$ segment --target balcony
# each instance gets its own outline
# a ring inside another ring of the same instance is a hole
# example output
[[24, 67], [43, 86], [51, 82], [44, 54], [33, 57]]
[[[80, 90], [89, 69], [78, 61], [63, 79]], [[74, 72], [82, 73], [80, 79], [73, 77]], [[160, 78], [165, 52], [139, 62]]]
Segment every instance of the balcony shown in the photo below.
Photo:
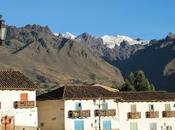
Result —
[[141, 117], [141, 112], [128, 112], [128, 119], [140, 119]]
[[94, 113], [95, 116], [115, 116], [116, 114], [116, 110], [114, 109], [110, 109], [106, 110], [95, 110]]
[[162, 113], [162, 117], [167, 118], [171, 117], [175, 117], [175, 111], [163, 111]]
[[157, 111], [147, 111], [146, 114], [146, 118], [159, 118], [159, 112]]
[[35, 101], [15, 101], [14, 104], [14, 108], [16, 109], [20, 108], [18, 109], [29, 108], [34, 108], [35, 106]]
[[69, 111], [68, 112], [68, 117], [71, 118], [83, 118], [84, 117], [85, 118], [90, 117], [90, 110], [71, 110]]

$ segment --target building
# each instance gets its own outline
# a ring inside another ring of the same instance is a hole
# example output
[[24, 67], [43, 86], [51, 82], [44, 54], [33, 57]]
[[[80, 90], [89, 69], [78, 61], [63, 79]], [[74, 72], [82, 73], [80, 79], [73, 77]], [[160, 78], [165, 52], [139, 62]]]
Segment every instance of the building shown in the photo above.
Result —
[[39, 114], [39, 127], [43, 130], [175, 130], [175, 93], [165, 92], [121, 92], [111, 91], [100, 86], [65, 86], [62, 87], [37, 97], [37, 102]]
[[26, 77], [21, 73], [17, 71], [0, 71], [0, 120], [0, 129], [3, 130], [37, 130], [38, 120], [37, 116], [38, 116], [36, 104], [36, 91], [37, 87]]

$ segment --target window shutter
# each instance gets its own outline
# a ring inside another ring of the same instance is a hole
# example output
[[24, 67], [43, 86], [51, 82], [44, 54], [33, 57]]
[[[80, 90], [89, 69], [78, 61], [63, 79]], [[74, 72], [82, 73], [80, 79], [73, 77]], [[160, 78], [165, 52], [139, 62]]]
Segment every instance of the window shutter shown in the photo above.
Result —
[[82, 110], [82, 106], [81, 103], [77, 103], [76, 101], [75, 106], [75, 110]]
[[102, 110], [107, 110], [108, 108], [108, 103], [107, 102], [103, 102], [102, 105]]
[[157, 130], [157, 124], [155, 123], [150, 123], [150, 130]]
[[130, 123], [130, 130], [138, 130], [138, 127], [137, 123]]
[[171, 107], [170, 104], [165, 104], [165, 111], [171, 111]]
[[149, 111], [154, 111], [154, 105], [153, 104], [149, 104]]
[[136, 108], [136, 104], [131, 104], [131, 112], [136, 112], [137, 111]]
[[20, 101], [28, 101], [28, 93], [21, 93], [20, 96]]

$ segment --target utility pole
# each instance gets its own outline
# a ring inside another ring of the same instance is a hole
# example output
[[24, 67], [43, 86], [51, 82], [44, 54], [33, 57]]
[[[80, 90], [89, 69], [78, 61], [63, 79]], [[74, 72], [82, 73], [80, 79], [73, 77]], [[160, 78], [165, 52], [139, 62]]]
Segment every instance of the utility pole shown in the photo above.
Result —
[[98, 100], [99, 102], [98, 106], [99, 112], [99, 130], [101, 130], [101, 111], [100, 113], [101, 106], [101, 102], [100, 104], [101, 98], [99, 96]]

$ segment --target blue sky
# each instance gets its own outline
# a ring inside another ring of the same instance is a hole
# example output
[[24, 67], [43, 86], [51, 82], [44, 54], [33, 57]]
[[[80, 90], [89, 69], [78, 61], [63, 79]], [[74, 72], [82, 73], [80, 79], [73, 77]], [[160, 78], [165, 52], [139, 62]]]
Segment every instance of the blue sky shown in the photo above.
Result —
[[4, 17], [8, 25], [23, 26], [27, 24], [33, 24], [48, 25], [53, 32], [70, 32], [76, 35], [86, 32], [93, 34], [91, 35], [100, 36], [106, 34], [116, 35], [118, 34], [127, 35], [136, 38], [150, 39], [157, 38], [155, 39], [164, 38], [168, 32], [175, 32], [175, 0], [0, 0], [0, 12]]

